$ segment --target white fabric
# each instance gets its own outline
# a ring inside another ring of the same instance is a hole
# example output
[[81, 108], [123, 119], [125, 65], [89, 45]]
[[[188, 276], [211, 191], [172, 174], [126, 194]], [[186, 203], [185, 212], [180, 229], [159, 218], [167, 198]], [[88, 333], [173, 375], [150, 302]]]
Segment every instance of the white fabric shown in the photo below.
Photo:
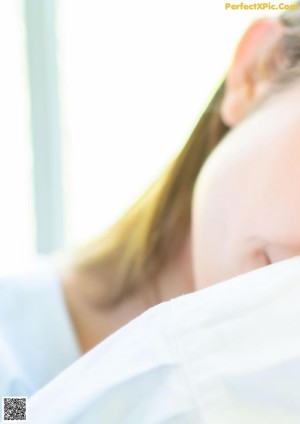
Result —
[[28, 409], [29, 422], [33, 424], [72, 424], [163, 424], [300, 424], [300, 256], [293, 258], [256, 270], [192, 294], [185, 295], [153, 307], [109, 337], [69, 367], [30, 399]]
[[80, 357], [80, 351], [64, 301], [62, 287], [57, 274], [47, 259], [39, 258], [30, 269], [14, 276], [0, 277], [0, 396], [29, 396], [51, 380], [74, 361]]

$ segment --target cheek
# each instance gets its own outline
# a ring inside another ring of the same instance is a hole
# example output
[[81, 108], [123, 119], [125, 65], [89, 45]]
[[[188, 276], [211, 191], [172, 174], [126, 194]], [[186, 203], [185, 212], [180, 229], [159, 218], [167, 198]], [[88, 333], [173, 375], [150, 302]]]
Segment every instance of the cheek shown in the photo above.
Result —
[[220, 282], [238, 275], [269, 264], [265, 251], [265, 240], [258, 231], [258, 222], [268, 212], [260, 208], [262, 193], [251, 188], [259, 176], [251, 174], [254, 165], [245, 161], [232, 162], [228, 160], [222, 162], [218, 161], [218, 167], [205, 168], [199, 177], [194, 191], [192, 207], [192, 231], [193, 263], [197, 287], [202, 288]]
[[296, 91], [291, 94], [293, 98], [288, 99], [290, 106], [287, 111], [286, 102], [278, 98], [234, 128], [217, 147], [207, 160], [198, 177], [194, 192], [192, 207], [192, 252], [196, 283], [201, 288], [269, 264], [269, 259], [274, 263], [300, 254], [300, 152], [299, 95]]
[[203, 209], [196, 200], [193, 206], [192, 237], [193, 261], [196, 285], [198, 289], [203, 288], [266, 265], [270, 264], [266, 251], [265, 240], [251, 232], [249, 226], [247, 231], [240, 231], [245, 216], [242, 210], [239, 215], [232, 205], [230, 206], [220, 198], [215, 198]]
[[234, 205], [231, 200], [229, 183], [228, 178], [225, 184], [221, 182], [222, 178], [219, 171], [214, 177], [209, 179], [206, 174], [199, 178], [195, 187], [192, 206], [192, 234], [193, 262], [197, 287], [202, 288], [220, 281], [225, 280], [228, 274], [228, 264], [230, 260], [231, 251], [230, 247], [232, 235], [231, 221]]
[[238, 275], [300, 254], [300, 166], [300, 155], [295, 151], [289, 150], [290, 155], [283, 156], [287, 149], [275, 151], [273, 147], [273, 153], [264, 155], [261, 148], [259, 156], [256, 151], [254, 156], [241, 156], [236, 160], [231, 160], [232, 156], [224, 154], [224, 162], [211, 160], [208, 167], [204, 168], [200, 174], [194, 190], [192, 209], [192, 231], [193, 263], [197, 287], [202, 288], [220, 282]]

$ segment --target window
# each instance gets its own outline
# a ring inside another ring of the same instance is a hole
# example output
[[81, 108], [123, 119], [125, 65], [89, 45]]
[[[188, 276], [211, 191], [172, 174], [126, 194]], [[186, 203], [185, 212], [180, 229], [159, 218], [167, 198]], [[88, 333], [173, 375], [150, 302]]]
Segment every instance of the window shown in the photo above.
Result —
[[224, 10], [224, 2], [214, 2], [155, 0], [143, 2], [137, 0], [100, 2], [88, 0], [58, 2], [57, 18], [59, 47], [60, 79], [60, 91], [62, 96], [63, 138], [65, 143], [64, 162], [65, 172], [67, 241], [72, 244], [100, 232], [115, 220], [138, 196], [162, 170], [188, 137], [204, 105], [228, 64], [229, 57], [239, 33], [244, 29], [246, 22], [253, 19], [253, 12], [235, 14]]
[[0, 128], [0, 189], [1, 197], [0, 244], [0, 271], [14, 270], [36, 253], [47, 253], [63, 246], [77, 243], [105, 229], [140, 195], [180, 149], [194, 126], [205, 104], [227, 66], [237, 39], [246, 26], [253, 18], [265, 15], [266, 11], [228, 11], [221, 0], [213, 2], [157, 0], [143, 2], [136, 0], [121, 1], [71, 0], [60, 1], [46, 0], [3, 0], [0, 5], [0, 33], [1, 53], [0, 106], [2, 118]]
[[12, 271], [30, 258], [34, 251], [34, 236], [33, 213], [31, 167], [31, 153], [28, 120], [29, 115], [27, 77], [25, 56], [23, 23], [21, 2], [14, 0], [0, 2], [0, 49], [1, 53], [0, 104], [1, 119], [0, 132], [0, 182], [1, 204], [0, 235], [0, 273]]

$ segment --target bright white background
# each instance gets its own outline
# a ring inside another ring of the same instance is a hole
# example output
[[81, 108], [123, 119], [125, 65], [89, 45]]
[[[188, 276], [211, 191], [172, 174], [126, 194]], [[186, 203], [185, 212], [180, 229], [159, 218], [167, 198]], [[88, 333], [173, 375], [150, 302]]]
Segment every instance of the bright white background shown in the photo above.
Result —
[[[263, 16], [265, 12], [235, 11], [225, 10], [223, 1], [167, 0], [138, 1], [62, 0], [57, 3], [57, 54], [59, 70], [59, 85], [61, 108], [64, 189], [65, 243], [71, 245], [94, 235], [112, 223], [148, 185], [176, 153], [188, 137], [211, 93], [226, 70], [238, 38], [252, 18]], [[1, 121], [0, 130], [0, 182], [1, 204], [0, 235], [0, 272], [15, 269], [35, 253], [34, 240], [35, 234], [32, 180], [32, 159], [29, 123], [29, 100], [22, 5], [20, 0], [2, 0], [0, 4], [0, 49], [1, 55], [0, 102]]]
[[24, 39], [24, 29], [21, 11], [20, 2], [13, 0], [1, 0], [0, 5], [0, 94], [0, 193], [1, 198], [0, 209], [0, 270], [12, 270], [31, 257], [34, 252], [34, 232], [32, 200], [30, 135], [29, 124], [29, 104]]
[[115, 220], [138, 196], [165, 166], [186, 140], [196, 122], [205, 103], [226, 69], [238, 36], [254, 14], [250, 12], [225, 11], [223, 1], [201, 2], [197, 0], [178, 1], [170, 0], [159, 0], [143, 1], [138, 0], [99, 2], [92, 0], [70, 0], [58, 3], [58, 23], [59, 59], [61, 70], [61, 88], [65, 147], [65, 163], [67, 195], [66, 209], [67, 219], [67, 239], [70, 243], [79, 241], [100, 231]]

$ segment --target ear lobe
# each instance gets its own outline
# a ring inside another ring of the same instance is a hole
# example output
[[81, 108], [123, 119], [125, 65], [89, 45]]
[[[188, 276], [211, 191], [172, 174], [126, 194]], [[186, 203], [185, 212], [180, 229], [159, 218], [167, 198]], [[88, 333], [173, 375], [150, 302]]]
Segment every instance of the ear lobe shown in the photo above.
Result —
[[229, 126], [234, 126], [243, 118], [247, 111], [259, 97], [263, 95], [270, 85], [276, 71], [275, 61], [278, 59], [277, 50], [278, 45], [283, 32], [283, 27], [280, 21], [275, 19], [261, 19], [254, 22], [248, 29], [240, 41], [236, 50], [226, 81], [224, 98], [221, 107], [221, 117], [225, 124]]
[[251, 96], [249, 92], [249, 85], [244, 84], [234, 90], [229, 90], [225, 91], [225, 95], [223, 101], [221, 105], [221, 109], [220, 111], [222, 119], [225, 124], [230, 127], [234, 127], [243, 117]]

